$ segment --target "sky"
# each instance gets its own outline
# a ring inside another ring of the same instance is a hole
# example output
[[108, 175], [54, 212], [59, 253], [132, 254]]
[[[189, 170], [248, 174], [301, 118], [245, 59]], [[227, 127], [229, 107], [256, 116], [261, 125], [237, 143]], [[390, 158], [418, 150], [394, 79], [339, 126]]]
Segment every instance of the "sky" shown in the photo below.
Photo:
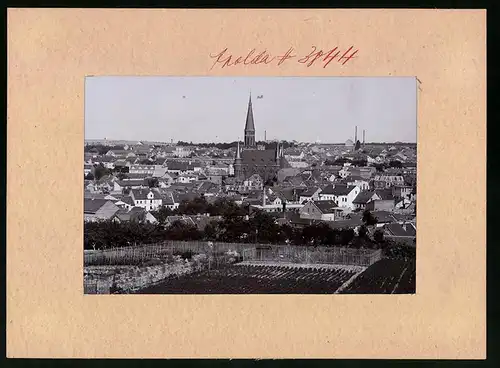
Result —
[[349, 139], [354, 140], [355, 125], [358, 125], [358, 139], [362, 141], [362, 130], [366, 131], [366, 142], [416, 142], [417, 96], [417, 86], [415, 77], [148, 77], [119, 77], [87, 77], [85, 83], [85, 139], [98, 139], [176, 142], [180, 140], [194, 143], [209, 142], [230, 142], [243, 139], [248, 102], [251, 92], [257, 141], [264, 140], [265, 131], [267, 140], [277, 139], [291, 141], [333, 143], [342, 143]]

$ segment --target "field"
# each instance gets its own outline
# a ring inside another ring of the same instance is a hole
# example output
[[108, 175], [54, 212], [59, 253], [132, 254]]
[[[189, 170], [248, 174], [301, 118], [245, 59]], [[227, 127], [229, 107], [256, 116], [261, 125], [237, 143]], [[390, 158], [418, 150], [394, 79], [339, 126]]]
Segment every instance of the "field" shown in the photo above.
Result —
[[312, 266], [275, 265], [245, 264], [239, 264], [216, 270], [204, 271], [186, 276], [170, 278], [158, 284], [139, 291], [140, 294], [325, 294], [334, 293], [340, 287], [363, 269], [358, 267]]
[[368, 268], [362, 273], [347, 287], [341, 292], [345, 294], [410, 294], [415, 293], [415, 280], [416, 266], [414, 258], [410, 260], [398, 259], [382, 259]]

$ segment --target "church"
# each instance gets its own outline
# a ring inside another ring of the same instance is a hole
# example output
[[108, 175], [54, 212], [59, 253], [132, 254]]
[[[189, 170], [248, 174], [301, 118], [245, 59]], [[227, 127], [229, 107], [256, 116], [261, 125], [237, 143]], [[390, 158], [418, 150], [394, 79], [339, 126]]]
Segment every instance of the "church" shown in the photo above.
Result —
[[280, 169], [290, 167], [284, 156], [283, 148], [278, 141], [275, 149], [259, 149], [256, 144], [255, 135], [255, 128], [251, 95], [250, 96], [247, 111], [246, 121], [244, 131], [244, 138], [243, 147], [238, 143], [234, 164], [235, 179], [237, 183], [241, 183], [256, 173], [262, 178], [263, 182], [269, 185], [277, 180], [277, 174]]

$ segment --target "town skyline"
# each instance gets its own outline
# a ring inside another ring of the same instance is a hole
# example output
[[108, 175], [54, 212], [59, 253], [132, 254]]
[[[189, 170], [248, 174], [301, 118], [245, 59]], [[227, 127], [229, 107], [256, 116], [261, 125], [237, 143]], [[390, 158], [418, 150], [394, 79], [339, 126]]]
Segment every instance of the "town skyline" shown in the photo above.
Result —
[[[306, 143], [340, 144], [349, 139], [354, 140], [354, 126], [358, 126], [358, 139], [362, 142], [362, 131], [366, 130], [366, 143], [416, 143], [416, 79], [411, 77], [339, 77], [317, 78], [305, 77], [267, 78], [247, 77], [243, 78], [213, 77], [87, 77], [86, 82], [85, 123], [85, 140], [91, 140], [163, 142], [168, 143], [180, 141], [191, 142], [195, 144], [236, 142], [243, 139], [243, 129], [249, 97], [251, 93], [254, 110], [257, 141], [294, 141]], [[331, 116], [332, 123], [327, 123]]]
[[[186, 141], [181, 139], [173, 142], [161, 141], [155, 141], [136, 139], [125, 139], [103, 138], [85, 138], [85, 143], [90, 142], [117, 142], [129, 144], [136, 144], [139, 142], [143, 143], [158, 144], [176, 144], [181, 141], [182, 142], [186, 142], [193, 145], [212, 144], [228, 144], [238, 142], [238, 140], [227, 141], [209, 142], [202, 142]], [[332, 145], [344, 145], [346, 142], [335, 142], [319, 141], [313, 142], [293, 140], [281, 139], [280, 142], [295, 142], [301, 144], [309, 144]], [[397, 144], [417, 144], [417, 142], [403, 141], [380, 142], [370, 141], [365, 142], [366, 145]], [[278, 141], [276, 140], [267, 139], [267, 143], [276, 142]], [[362, 136], [361, 139], [358, 135], [358, 139], [362, 144]], [[240, 139], [239, 142], [243, 144], [243, 139]], [[354, 144], [355, 143], [353, 138], [352, 140]], [[262, 141], [256, 141], [259, 142], [264, 142]]]

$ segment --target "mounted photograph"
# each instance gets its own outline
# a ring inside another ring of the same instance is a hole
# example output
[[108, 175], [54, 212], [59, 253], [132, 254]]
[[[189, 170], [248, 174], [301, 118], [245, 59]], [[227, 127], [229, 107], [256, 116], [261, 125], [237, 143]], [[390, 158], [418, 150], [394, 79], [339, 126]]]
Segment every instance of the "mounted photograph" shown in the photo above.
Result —
[[416, 294], [417, 102], [418, 80], [414, 77], [219, 77], [93, 76], [85, 78], [85, 136], [83, 158], [83, 293], [89, 294]]

